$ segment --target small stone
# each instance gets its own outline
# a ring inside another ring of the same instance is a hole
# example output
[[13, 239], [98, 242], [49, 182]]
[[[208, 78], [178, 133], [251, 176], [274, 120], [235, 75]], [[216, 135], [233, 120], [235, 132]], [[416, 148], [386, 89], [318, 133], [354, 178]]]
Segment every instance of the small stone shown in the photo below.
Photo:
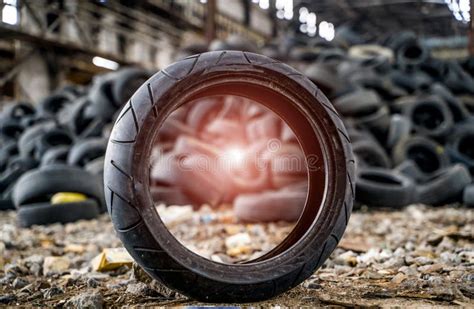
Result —
[[398, 271], [408, 276], [417, 276], [418, 274], [417, 269], [413, 267], [404, 266], [400, 268], [399, 267]]
[[193, 216], [193, 210], [192, 206], [186, 205], [188, 206], [171, 206], [159, 205], [157, 208], [157, 212], [159, 213], [160, 217], [163, 222], [168, 228], [187, 221], [192, 220]]
[[156, 291], [152, 289], [146, 284], [142, 282], [137, 282], [139, 283], [130, 284], [127, 286], [126, 293], [132, 294], [138, 296], [148, 296], [152, 297], [159, 296], [159, 295]]
[[85, 252], [86, 249], [85, 246], [78, 244], [69, 244], [64, 247], [64, 252], [69, 253], [81, 253]]
[[407, 276], [402, 273], [398, 273], [398, 274], [394, 276], [391, 280], [392, 283], [399, 284], [403, 282], [407, 277]]
[[64, 257], [48, 256], [49, 257], [45, 257], [43, 264], [43, 275], [48, 276], [55, 274], [62, 274], [68, 272], [69, 272], [70, 262], [68, 258]]
[[12, 286], [15, 289], [20, 289], [28, 285], [29, 283], [28, 281], [22, 278], [18, 277], [13, 281]]
[[311, 289], [320, 289], [321, 287], [321, 285], [319, 279], [315, 278], [317, 279], [311, 279], [306, 281], [304, 285], [306, 288]]
[[48, 289], [43, 293], [43, 295], [45, 299], [49, 299], [56, 295], [59, 295], [64, 293], [64, 290], [58, 287], [52, 287]]
[[236, 257], [242, 255], [249, 254], [252, 252], [252, 248], [249, 246], [242, 245], [244, 246], [240, 246], [228, 249], [226, 252], [227, 255], [232, 257]]
[[427, 280], [429, 285], [433, 288], [437, 288], [443, 286], [445, 282], [444, 281], [440, 276], [430, 276]]
[[452, 253], [448, 252], [443, 252], [440, 254], [440, 258], [442, 262], [452, 265], [455, 265], [461, 263], [461, 257], [457, 254]]
[[230, 235], [234, 235], [242, 231], [240, 226], [235, 224], [230, 224], [232, 225], [226, 225], [224, 228], [226, 233]]
[[440, 272], [443, 270], [444, 266], [445, 265], [439, 264], [434, 264], [430, 265], [427, 265], [418, 267], [418, 269], [421, 273], [426, 274], [438, 272]]
[[103, 308], [103, 299], [102, 295], [98, 292], [86, 292], [74, 297], [73, 297], [68, 301], [66, 302], [65, 307], [83, 308], [94, 309], [99, 309]]
[[380, 279], [384, 277], [383, 275], [373, 271], [369, 270], [368, 270], [364, 273], [364, 277], [368, 279]]
[[92, 278], [88, 278], [86, 281], [86, 283], [87, 287], [91, 288], [95, 288], [99, 286], [99, 282], [96, 279]]
[[35, 276], [40, 276], [42, 273], [42, 266], [44, 261], [44, 257], [40, 255], [31, 255], [23, 260], [24, 264], [29, 270], [29, 272]]
[[225, 243], [226, 248], [229, 249], [236, 248], [242, 246], [249, 246], [251, 243], [251, 238], [249, 234], [247, 233], [239, 233], [234, 235], [233, 235], [226, 238]]
[[337, 256], [334, 260], [335, 263], [341, 265], [348, 265], [353, 267], [357, 265], [357, 256], [354, 252], [350, 251], [348, 251], [344, 253]]
[[433, 260], [427, 257], [421, 256], [416, 258], [415, 257], [414, 262], [418, 265], [423, 265], [432, 264], [433, 262]]
[[10, 264], [5, 265], [4, 271], [6, 274], [10, 274], [14, 276], [24, 275], [28, 274], [28, 269], [25, 267], [21, 265], [14, 263]]
[[0, 295], [0, 304], [9, 304], [13, 302], [17, 299], [15, 295], [11, 294], [7, 294], [9, 295]]

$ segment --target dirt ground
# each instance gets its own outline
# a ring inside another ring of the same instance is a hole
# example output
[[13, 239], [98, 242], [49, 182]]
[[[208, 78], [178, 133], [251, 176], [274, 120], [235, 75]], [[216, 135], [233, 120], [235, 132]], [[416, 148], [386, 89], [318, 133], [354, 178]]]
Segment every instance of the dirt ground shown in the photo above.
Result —
[[[474, 210], [458, 207], [429, 208], [421, 205], [414, 205], [399, 211], [358, 211], [352, 215], [347, 231], [339, 246], [322, 268], [300, 286], [273, 299], [253, 305], [272, 306], [324, 306], [328, 305], [385, 307], [390, 306], [474, 306]], [[0, 304], [57, 307], [87, 306], [93, 308], [123, 306], [155, 306], [200, 305], [195, 302], [169, 290], [152, 280], [135, 265], [121, 267], [111, 271], [97, 272], [92, 270], [91, 261], [105, 248], [121, 248], [121, 243], [115, 235], [111, 222], [106, 214], [96, 220], [77, 222], [72, 224], [22, 229], [17, 227], [14, 212], [0, 213]], [[241, 231], [234, 227], [230, 234]]]

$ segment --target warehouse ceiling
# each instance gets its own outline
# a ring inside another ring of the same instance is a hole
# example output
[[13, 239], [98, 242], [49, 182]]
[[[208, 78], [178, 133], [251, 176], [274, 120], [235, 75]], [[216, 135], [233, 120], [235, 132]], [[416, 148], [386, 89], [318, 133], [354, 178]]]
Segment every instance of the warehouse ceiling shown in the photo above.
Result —
[[[364, 33], [375, 38], [380, 38], [388, 34], [407, 29], [414, 31], [420, 36], [425, 38], [457, 36], [466, 34], [469, 26], [468, 22], [457, 20], [448, 6], [446, 0], [333, 0], [321, 0], [315, 1], [304, 0], [295, 2], [296, 7], [295, 12], [297, 14], [299, 7], [306, 7], [311, 11], [316, 13], [318, 17], [318, 22], [324, 19], [334, 24], [336, 28], [349, 22], [362, 33]], [[297, 24], [297, 17], [295, 21]]]

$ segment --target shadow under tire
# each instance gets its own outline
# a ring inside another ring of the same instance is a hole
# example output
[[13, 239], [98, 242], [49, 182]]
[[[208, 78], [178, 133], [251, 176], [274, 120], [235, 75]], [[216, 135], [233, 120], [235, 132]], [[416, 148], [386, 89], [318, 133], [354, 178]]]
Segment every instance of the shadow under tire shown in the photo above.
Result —
[[[324, 262], [336, 247], [346, 228], [352, 208], [354, 195], [354, 161], [348, 136], [341, 119], [331, 104], [318, 88], [300, 73], [285, 64], [257, 54], [233, 51], [216, 51], [188, 57], [160, 71], [139, 88], [122, 110], [115, 123], [107, 149], [104, 170], [104, 181], [107, 206], [116, 230], [125, 247], [140, 266], [154, 278], [192, 298], [208, 302], [250, 302], [271, 298], [294, 287], [314, 273]], [[153, 140], [165, 118], [177, 107], [198, 98], [224, 93], [228, 95], [240, 95], [264, 104], [285, 120], [301, 140], [302, 147], [306, 154], [320, 154], [319, 158], [309, 172], [309, 192], [305, 208], [295, 228], [279, 246], [263, 257], [245, 264], [230, 265], [213, 262], [186, 249], [168, 230], [161, 220], [155, 208], [149, 187], [149, 166]]]

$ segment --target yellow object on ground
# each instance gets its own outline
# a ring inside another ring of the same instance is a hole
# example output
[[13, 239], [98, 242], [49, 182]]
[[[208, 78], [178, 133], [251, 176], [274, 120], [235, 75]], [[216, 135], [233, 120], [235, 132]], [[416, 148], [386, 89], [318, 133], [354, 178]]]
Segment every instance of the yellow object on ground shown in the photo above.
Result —
[[94, 271], [108, 271], [116, 269], [122, 266], [131, 266], [133, 262], [133, 259], [125, 249], [126, 248], [105, 248], [102, 252], [91, 261], [92, 267]]
[[51, 198], [51, 204], [59, 204], [77, 202], [83, 201], [87, 199], [87, 196], [83, 194], [79, 193], [71, 192], [61, 192], [54, 194]]

